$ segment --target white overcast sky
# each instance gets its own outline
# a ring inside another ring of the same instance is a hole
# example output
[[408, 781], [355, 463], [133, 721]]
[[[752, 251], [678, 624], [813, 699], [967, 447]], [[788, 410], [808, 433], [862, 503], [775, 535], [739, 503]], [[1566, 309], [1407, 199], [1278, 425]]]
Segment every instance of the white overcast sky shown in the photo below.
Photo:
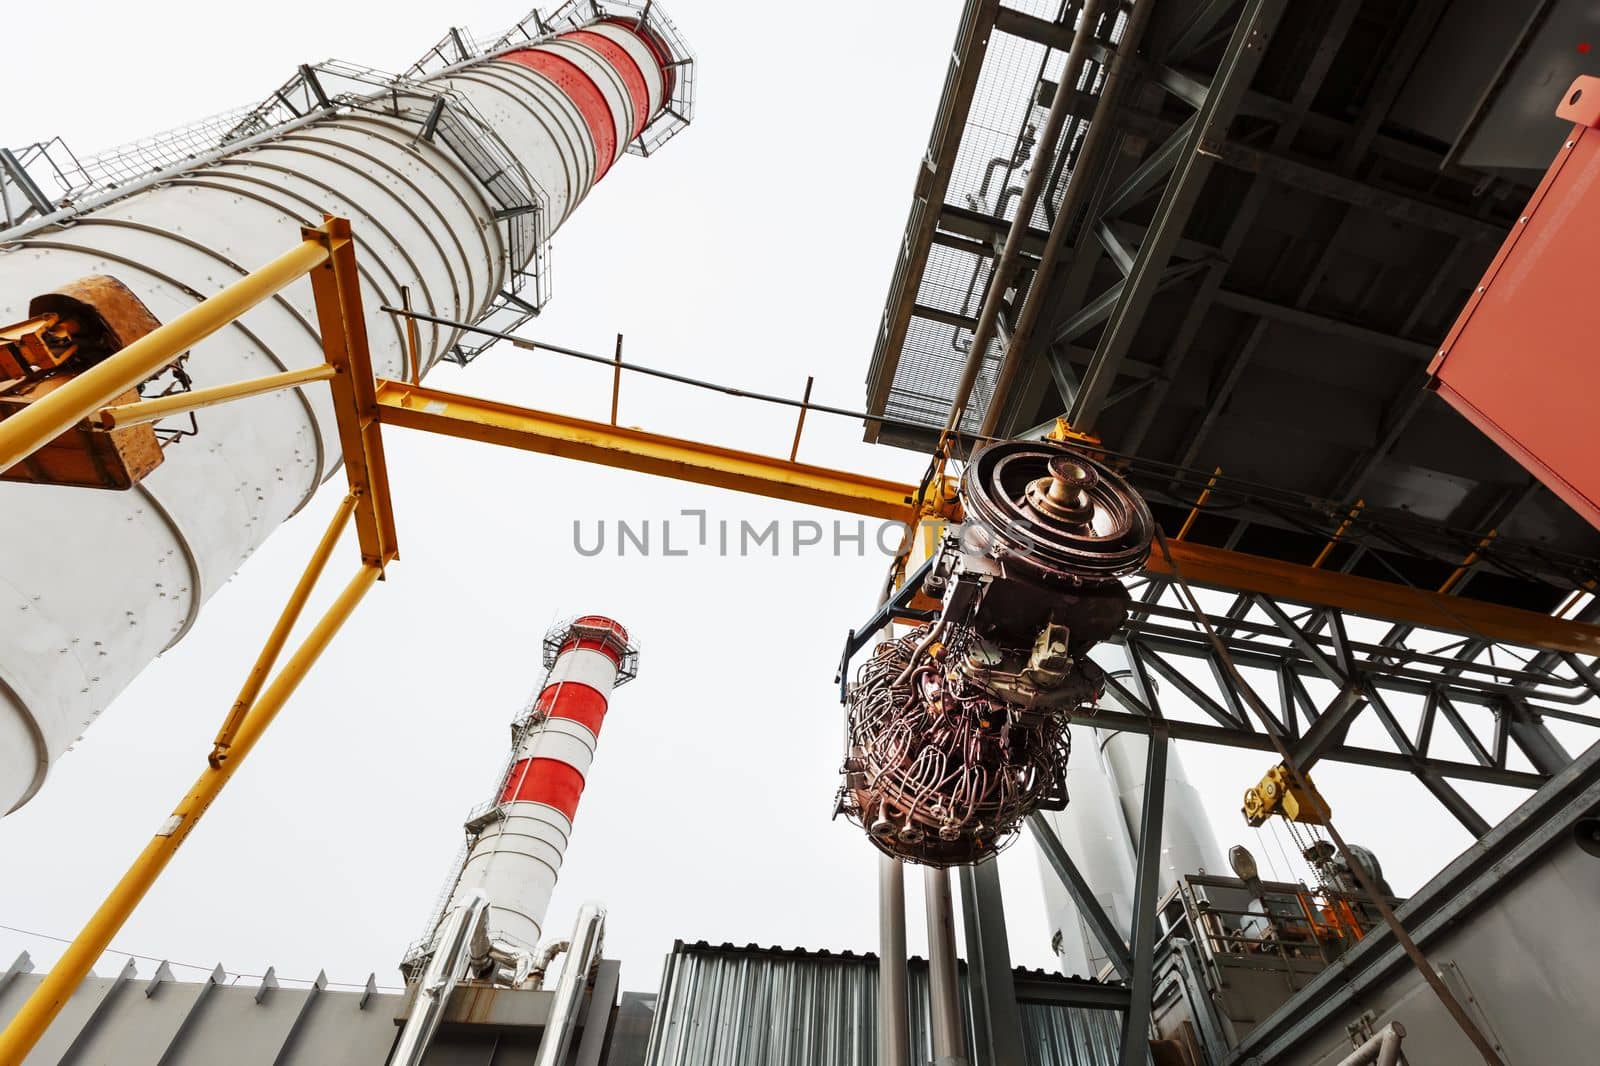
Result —
[[[562, 933], [587, 897], [609, 906], [608, 953], [623, 960], [624, 988], [653, 991], [674, 938], [866, 951], [876, 949], [875, 855], [855, 828], [830, 821], [842, 720], [831, 678], [844, 635], [871, 607], [883, 560], [812, 550], [797, 557], [582, 558], [572, 549], [573, 519], [665, 520], [699, 507], [714, 521], [833, 520], [827, 512], [547, 458], [392, 431], [386, 435], [403, 558], [374, 592], [114, 943], [126, 951], [289, 978], [398, 982], [395, 965], [426, 919], [460, 841], [462, 816], [489, 795], [507, 750], [507, 723], [540, 681], [540, 635], [557, 616], [604, 611], [630, 627], [643, 647], [640, 680], [616, 694], [549, 916], [549, 933]], [[605, 353], [621, 331], [629, 358], [758, 390], [796, 394], [812, 373], [819, 402], [855, 407], [956, 29], [958, 0], [882, 0], [781, 5], [673, 0], [668, 9], [701, 58], [696, 124], [654, 158], [621, 162], [555, 239], [555, 301], [527, 335]], [[335, 485], [280, 531], [208, 605], [192, 635], [140, 677], [57, 765], [34, 801], [0, 823], [0, 925], [60, 936], [73, 934], [195, 776], [217, 725], [340, 491]], [[460, 0], [448, 5], [282, 0], [244, 15], [195, 0], [132, 4], [73, 4], [69, 62], [59, 48], [13, 47], [0, 68], [0, 142], [15, 146], [57, 135], [88, 152], [262, 97], [302, 63], [332, 56], [385, 69], [401, 69], [455, 24], [496, 31], [524, 14], [514, 0]], [[1376, 848], [1397, 891], [1412, 891], [1469, 840], [1412, 779], [1325, 764], [1318, 776], [1349, 838]], [[793, 432], [792, 413], [649, 381], [624, 381], [624, 423], [782, 454]], [[589, 417], [606, 417], [610, 372], [508, 349], [492, 352], [466, 372], [439, 370], [432, 384]], [[1186, 746], [1182, 752], [1223, 844], [1246, 839], [1237, 798], [1271, 763], [1264, 755]], [[1029, 966], [1053, 966], [1034, 853], [1026, 840], [1001, 858], [1014, 959]], [[857, 423], [813, 416], [800, 452], [803, 459], [913, 481], [923, 460], [907, 452], [863, 445]], [[6, 14], [12, 42], [60, 40], [60, 8], [23, 3]], [[0, 929], [0, 969], [21, 949], [47, 964], [59, 945]], [[1517, 795], [1469, 785], [1462, 788], [1496, 819]], [[911, 948], [922, 951], [921, 906], [912, 898]], [[330, 570], [332, 587], [355, 559], [350, 547]]]

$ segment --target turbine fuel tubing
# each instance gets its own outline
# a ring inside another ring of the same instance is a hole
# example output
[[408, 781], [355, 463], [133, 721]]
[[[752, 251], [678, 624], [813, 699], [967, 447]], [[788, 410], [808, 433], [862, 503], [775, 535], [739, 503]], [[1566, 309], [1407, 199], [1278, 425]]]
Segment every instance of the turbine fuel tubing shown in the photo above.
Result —
[[1011, 842], [1028, 813], [1065, 807], [1070, 717], [1100, 699], [1106, 678], [1087, 652], [1124, 626], [1130, 599], [1119, 579], [1141, 569], [1149, 554], [1155, 524], [1144, 501], [1118, 474], [1082, 452], [1051, 441], [1007, 441], [976, 451], [961, 478], [960, 499], [966, 520], [943, 537], [920, 590], [941, 603], [936, 617], [907, 634], [880, 642], [859, 672], [848, 696], [848, 744], [837, 810], [861, 826], [879, 849], [896, 858], [940, 867], [982, 861]]

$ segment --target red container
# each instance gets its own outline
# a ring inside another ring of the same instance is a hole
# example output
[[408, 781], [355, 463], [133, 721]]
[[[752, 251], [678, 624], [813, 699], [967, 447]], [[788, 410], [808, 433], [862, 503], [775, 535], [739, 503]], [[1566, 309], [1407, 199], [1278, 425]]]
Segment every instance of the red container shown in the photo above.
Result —
[[1600, 432], [1596, 432], [1596, 408], [1600, 393], [1600, 185], [1600, 78], [1583, 76], [1572, 85], [1555, 113], [1577, 124], [1430, 365], [1430, 386], [1594, 526], [1600, 529]]

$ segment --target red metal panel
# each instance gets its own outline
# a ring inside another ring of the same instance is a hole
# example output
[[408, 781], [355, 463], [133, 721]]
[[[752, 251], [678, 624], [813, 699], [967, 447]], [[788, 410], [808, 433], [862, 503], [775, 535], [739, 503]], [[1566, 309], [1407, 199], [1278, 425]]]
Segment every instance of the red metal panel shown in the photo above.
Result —
[[1582, 76], [1568, 91], [1557, 114], [1578, 123], [1467, 304], [1430, 367], [1431, 387], [1597, 528], [1600, 524], [1600, 437], [1594, 430], [1594, 408], [1600, 393], [1600, 295], [1593, 286], [1600, 249], [1600, 128], [1600, 79]]
[[536, 802], [551, 806], [573, 821], [584, 786], [584, 778], [577, 769], [561, 761], [542, 758], [520, 761], [513, 767], [499, 799], [499, 803], [522, 802]]
[[500, 58], [521, 64], [546, 76], [571, 99], [578, 109], [590, 133], [596, 148], [596, 183], [616, 160], [617, 132], [612, 113], [601, 90], [581, 68], [566, 58], [536, 49], [527, 49], [507, 53]]
[[607, 697], [587, 685], [569, 681], [549, 685], [538, 696], [536, 709], [550, 718], [564, 718], [580, 723], [597, 737], [608, 707]]
[[618, 26], [639, 38], [657, 60], [662, 89], [661, 98], [664, 108], [671, 97], [675, 86], [676, 74], [670, 50], [657, 40], [654, 34], [646, 31], [639, 21], [612, 17], [599, 20]]
[[563, 34], [559, 39], [576, 41], [593, 49], [602, 55], [616, 71], [626, 86], [634, 117], [633, 136], [637, 136], [643, 131], [649, 120], [649, 92], [644, 76], [637, 63], [623, 47], [604, 35], [586, 30]]

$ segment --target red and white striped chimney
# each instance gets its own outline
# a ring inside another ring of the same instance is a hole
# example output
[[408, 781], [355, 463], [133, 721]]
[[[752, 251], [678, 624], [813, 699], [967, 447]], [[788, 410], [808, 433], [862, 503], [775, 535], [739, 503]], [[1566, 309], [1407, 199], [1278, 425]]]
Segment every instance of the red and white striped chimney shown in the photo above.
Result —
[[[224, 138], [212, 119], [102, 159], [83, 174], [99, 183], [75, 204], [0, 230], [0, 323], [25, 321], [32, 297], [85, 275], [112, 272], [165, 322], [296, 243], [303, 225], [330, 213], [347, 217], [359, 239], [360, 287], [372, 364], [378, 376], [398, 379], [477, 349], [458, 329], [424, 322], [409, 344], [407, 329], [378, 309], [407, 303], [429, 316], [501, 329], [539, 304], [549, 273], [544, 244], [626, 152], [648, 154], [693, 118], [694, 58], [657, 1], [566, 0], [552, 16], [532, 16], [482, 49], [460, 34], [395, 81], [342, 65], [305, 69], [295, 91], [278, 91]], [[50, 766], [141, 670], [198, 624], [204, 602], [330, 478], [342, 482], [340, 433], [319, 381], [291, 393], [236, 406], [203, 424], [203, 444], [165, 450], [162, 466], [129, 492], [90, 492], [8, 482], [0, 488], [0, 620], [28, 620], [0, 640], [0, 815], [37, 793]], [[306, 278], [196, 345], [188, 367], [198, 389], [325, 363]], [[313, 92], [325, 100], [306, 112], [291, 94]], [[85, 545], [64, 566], [61, 544]]]
[[530, 957], [535, 953], [613, 687], [633, 678], [638, 654], [623, 626], [604, 616], [586, 615], [554, 627], [544, 641], [547, 677], [528, 715], [513, 725], [514, 757], [490, 809], [467, 824], [475, 833], [446, 914], [475, 890], [483, 890], [490, 903], [488, 926], [491, 941], [501, 955]]

